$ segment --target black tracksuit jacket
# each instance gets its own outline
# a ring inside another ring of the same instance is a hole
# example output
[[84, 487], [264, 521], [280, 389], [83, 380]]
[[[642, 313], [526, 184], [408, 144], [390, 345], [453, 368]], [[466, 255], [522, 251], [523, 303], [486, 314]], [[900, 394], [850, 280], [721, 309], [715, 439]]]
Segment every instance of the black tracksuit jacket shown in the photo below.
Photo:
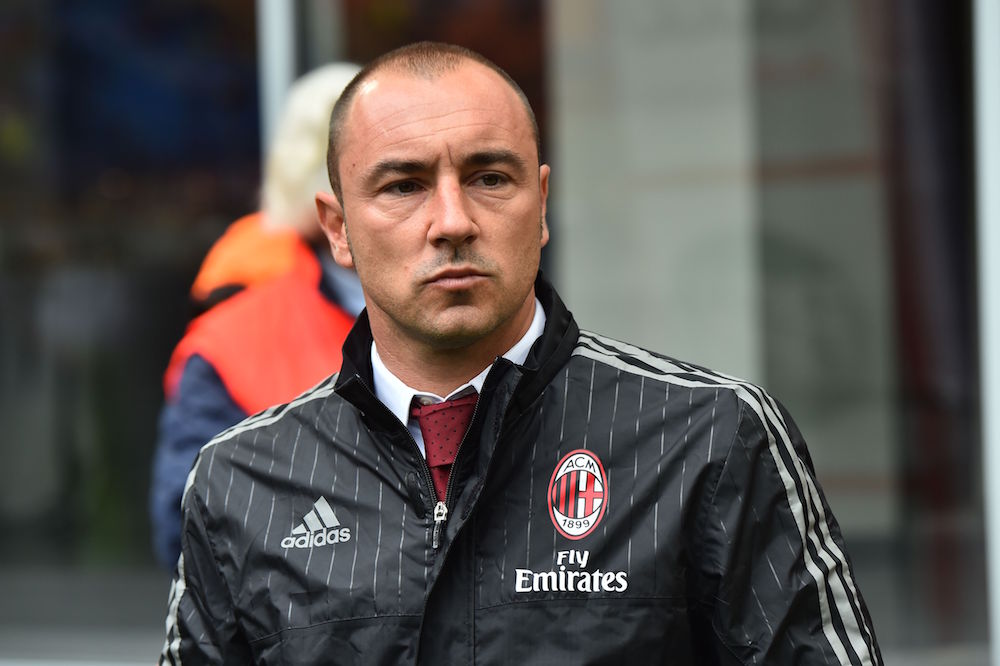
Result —
[[374, 396], [367, 317], [363, 314], [345, 344], [343, 370], [292, 402], [256, 415], [216, 437], [201, 452], [185, 488], [182, 552], [171, 593], [162, 663], [373, 664], [881, 664], [871, 622], [846, 554], [839, 528], [821, 492], [800, 434], [783, 407], [754, 385], [580, 330], [553, 290], [540, 278], [535, 288], [548, 320], [523, 367], [499, 358], [493, 365], [452, 471], [445, 503], [437, 503], [426, 462], [404, 426]]

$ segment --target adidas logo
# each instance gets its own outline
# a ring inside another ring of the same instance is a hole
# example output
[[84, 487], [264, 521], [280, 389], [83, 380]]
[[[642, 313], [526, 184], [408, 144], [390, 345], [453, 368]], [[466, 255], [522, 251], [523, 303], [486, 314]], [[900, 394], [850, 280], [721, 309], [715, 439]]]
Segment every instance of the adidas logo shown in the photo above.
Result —
[[341, 527], [340, 522], [325, 498], [321, 497], [304, 517], [303, 522], [293, 529], [291, 534], [281, 541], [282, 548], [309, 548], [336, 544], [349, 541], [351, 537], [350, 527]]

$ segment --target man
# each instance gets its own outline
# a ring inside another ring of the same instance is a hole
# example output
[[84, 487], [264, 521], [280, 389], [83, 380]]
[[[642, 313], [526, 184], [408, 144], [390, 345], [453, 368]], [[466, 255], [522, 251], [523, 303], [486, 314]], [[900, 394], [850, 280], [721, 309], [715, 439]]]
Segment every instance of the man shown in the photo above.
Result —
[[881, 664], [871, 622], [798, 431], [780, 405], [752, 385], [577, 329], [573, 318], [536, 269], [549, 232], [545, 220], [550, 168], [539, 163], [537, 127], [523, 94], [496, 66], [473, 53], [448, 45], [421, 43], [392, 52], [368, 65], [345, 91], [333, 112], [328, 163], [334, 195], [317, 194], [320, 216], [338, 264], [358, 270], [367, 306], [345, 343], [342, 372], [288, 404], [255, 417], [221, 435], [202, 451], [185, 495], [184, 547], [171, 597], [163, 662], [259, 663]]
[[154, 551], [162, 567], [172, 570], [180, 553], [181, 499], [185, 481], [200, 448], [214, 436], [252, 414], [291, 399], [340, 368], [340, 348], [364, 302], [354, 272], [334, 263], [316, 217], [315, 192], [324, 188], [329, 115], [338, 96], [360, 68], [350, 63], [331, 63], [310, 72], [292, 84], [268, 151], [263, 184], [263, 210], [235, 221], [209, 251], [191, 290], [192, 304], [202, 313], [192, 321], [172, 354], [164, 379], [165, 403], [161, 412], [152, 468], [149, 505]]

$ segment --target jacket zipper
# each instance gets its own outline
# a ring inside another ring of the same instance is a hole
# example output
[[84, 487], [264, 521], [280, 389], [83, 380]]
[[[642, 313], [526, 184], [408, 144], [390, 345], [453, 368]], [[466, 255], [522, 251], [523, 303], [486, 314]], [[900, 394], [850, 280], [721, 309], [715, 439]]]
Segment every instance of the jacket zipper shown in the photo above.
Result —
[[[428, 503], [433, 505], [433, 514], [434, 526], [432, 530], [432, 547], [435, 551], [439, 548], [440, 532], [443, 525], [447, 519], [448, 510], [445, 502], [440, 501], [432, 502], [436, 494], [429, 464], [412, 435], [407, 427], [407, 433], [413, 448], [421, 462], [425, 485], [429, 490], [432, 501]], [[445, 499], [447, 500], [447, 489]]]
[[[440, 546], [440, 536], [449, 516], [449, 501], [453, 493], [454, 475], [450, 473], [446, 485], [444, 500], [436, 503], [433, 514], [434, 526], [432, 533], [432, 548], [437, 551]], [[468, 433], [479, 412], [479, 403], [477, 399], [467, 430], [456, 452], [452, 466], [454, 470], [454, 461], [457, 461], [466, 442]], [[431, 492], [434, 492], [433, 481], [430, 475], [430, 470], [425, 458], [424, 463]]]
[[433, 513], [434, 525], [432, 535], [432, 548], [436, 551], [440, 546], [440, 535], [444, 525], [447, 521], [448, 511], [447, 505], [445, 501], [438, 501], [435, 506]]

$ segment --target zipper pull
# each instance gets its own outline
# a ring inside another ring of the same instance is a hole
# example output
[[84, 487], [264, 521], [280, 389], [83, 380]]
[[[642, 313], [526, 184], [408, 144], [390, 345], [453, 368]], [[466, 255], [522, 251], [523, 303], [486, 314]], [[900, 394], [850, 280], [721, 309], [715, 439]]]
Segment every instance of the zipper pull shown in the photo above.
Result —
[[447, 507], [443, 501], [439, 501], [435, 506], [433, 515], [434, 521], [432, 544], [433, 549], [436, 550], [440, 547], [440, 540], [441, 530], [447, 520], [448, 512]]

